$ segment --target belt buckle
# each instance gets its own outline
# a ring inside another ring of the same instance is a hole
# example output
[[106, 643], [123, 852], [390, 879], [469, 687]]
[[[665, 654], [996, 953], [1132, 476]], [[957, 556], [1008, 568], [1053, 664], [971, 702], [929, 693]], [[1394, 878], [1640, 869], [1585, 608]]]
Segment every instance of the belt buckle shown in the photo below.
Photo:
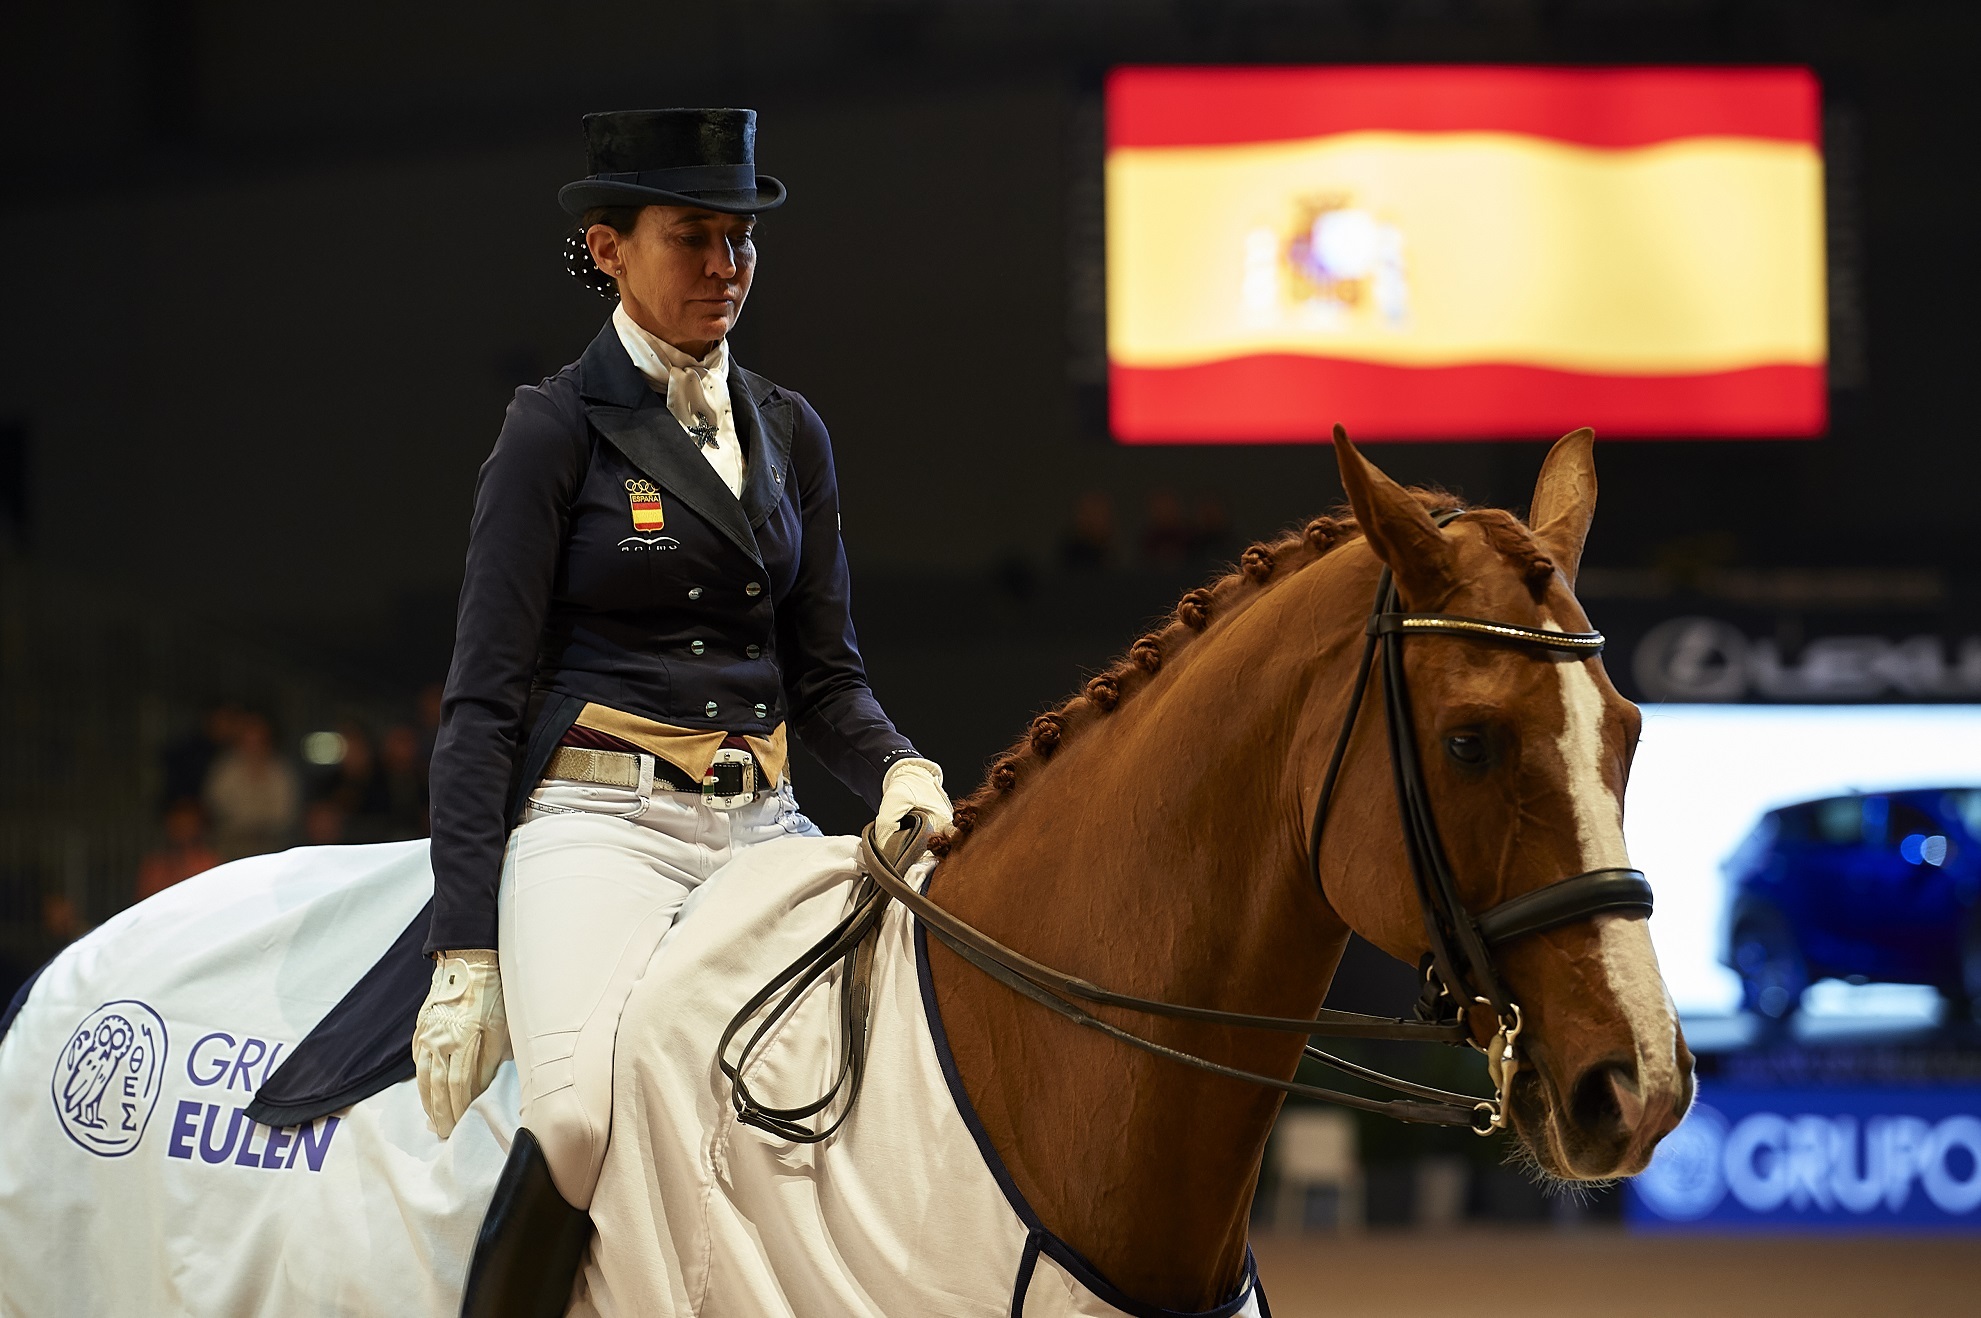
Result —
[[756, 797], [756, 772], [754, 759], [749, 750], [731, 747], [718, 749], [708, 772], [703, 777], [700, 791], [702, 804], [716, 810], [734, 810], [750, 804]]

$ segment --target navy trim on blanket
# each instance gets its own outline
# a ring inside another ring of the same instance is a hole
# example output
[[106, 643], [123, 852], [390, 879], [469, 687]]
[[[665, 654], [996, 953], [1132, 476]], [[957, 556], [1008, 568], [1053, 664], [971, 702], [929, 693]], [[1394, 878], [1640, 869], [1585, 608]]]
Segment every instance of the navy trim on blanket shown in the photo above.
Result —
[[1029, 1231], [1021, 1257], [1015, 1281], [1010, 1311], [1010, 1318], [1022, 1318], [1025, 1304], [1046, 1233], [1036, 1228]]
[[14, 994], [3, 1015], [0, 1015], [0, 1041], [3, 1041], [11, 1025], [24, 1006], [32, 989], [42, 974], [52, 962], [51, 960], [35, 970]]
[[[1187, 1314], [1146, 1304], [1127, 1295], [1098, 1272], [1079, 1252], [1046, 1229], [1011, 1177], [975, 1111], [954, 1062], [934, 990], [924, 927], [918, 921], [914, 929], [918, 979], [930, 1035], [950, 1096], [984, 1160], [1011, 1207], [1029, 1232], [1011, 1308], [1012, 1318], [1022, 1318], [1025, 1295], [1041, 1252], [1053, 1259], [1105, 1304], [1137, 1318], [1231, 1318], [1242, 1310], [1253, 1292], [1260, 1291], [1255, 1260], [1248, 1245], [1245, 1269], [1235, 1296], [1216, 1308]], [[1266, 1313], [1264, 1294], [1260, 1290], [1261, 1312]]]

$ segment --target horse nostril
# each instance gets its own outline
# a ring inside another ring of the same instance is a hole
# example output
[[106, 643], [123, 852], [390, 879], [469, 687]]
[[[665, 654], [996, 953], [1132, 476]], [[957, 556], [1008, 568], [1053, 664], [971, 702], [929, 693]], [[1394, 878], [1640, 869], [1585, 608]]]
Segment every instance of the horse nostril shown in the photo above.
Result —
[[1588, 1134], [1620, 1138], [1627, 1136], [1642, 1120], [1644, 1105], [1633, 1068], [1612, 1064], [1603, 1064], [1588, 1069], [1575, 1085], [1570, 1108], [1576, 1125]]

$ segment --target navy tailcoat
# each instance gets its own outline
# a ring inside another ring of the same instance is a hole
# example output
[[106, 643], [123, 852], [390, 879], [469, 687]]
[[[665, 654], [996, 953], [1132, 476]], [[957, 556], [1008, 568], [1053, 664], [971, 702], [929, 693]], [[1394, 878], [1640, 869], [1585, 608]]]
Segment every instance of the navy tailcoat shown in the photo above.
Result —
[[[431, 778], [435, 910], [426, 950], [496, 946], [495, 896], [508, 826], [556, 742], [586, 702], [678, 726], [766, 736], [786, 720], [823, 765], [873, 808], [886, 767], [915, 750], [893, 727], [869, 687], [851, 621], [849, 575], [839, 533], [839, 498], [825, 425], [804, 398], [732, 365], [729, 392], [747, 471], [740, 499], [730, 491], [632, 362], [609, 322], [578, 361], [536, 387], [520, 389], [479, 479], [457, 633]], [[634, 524], [633, 494], [657, 486], [662, 526], [644, 531]]]
[[[431, 773], [434, 902], [260, 1088], [249, 1114], [268, 1125], [295, 1125], [347, 1105], [412, 1074], [411, 1032], [430, 977], [430, 950], [496, 946], [496, 896], [506, 836], [551, 753], [587, 702], [682, 727], [767, 736], [783, 721], [824, 765], [873, 808], [887, 766], [915, 752], [874, 700], [854, 638], [834, 464], [825, 426], [805, 399], [731, 363], [729, 384], [737, 437], [746, 452], [745, 487], [734, 496], [636, 368], [609, 322], [579, 360], [537, 386], [519, 389], [478, 482], [454, 651]], [[634, 525], [633, 495], [648, 504]]]

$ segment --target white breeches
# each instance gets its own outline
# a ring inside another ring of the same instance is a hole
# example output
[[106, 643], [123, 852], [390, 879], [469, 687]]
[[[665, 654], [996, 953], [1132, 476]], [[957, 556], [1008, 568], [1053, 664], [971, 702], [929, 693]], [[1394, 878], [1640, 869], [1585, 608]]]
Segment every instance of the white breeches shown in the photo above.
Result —
[[691, 892], [749, 845], [794, 834], [819, 835], [797, 808], [789, 784], [744, 808], [726, 812], [711, 809], [689, 794], [658, 790], [651, 792], [548, 779], [536, 791], [508, 843], [498, 897], [500, 969], [510, 1034], [521, 1086], [521, 1120], [541, 1142], [556, 1188], [574, 1207], [590, 1206], [611, 1127], [614, 1044], [624, 1003]]

